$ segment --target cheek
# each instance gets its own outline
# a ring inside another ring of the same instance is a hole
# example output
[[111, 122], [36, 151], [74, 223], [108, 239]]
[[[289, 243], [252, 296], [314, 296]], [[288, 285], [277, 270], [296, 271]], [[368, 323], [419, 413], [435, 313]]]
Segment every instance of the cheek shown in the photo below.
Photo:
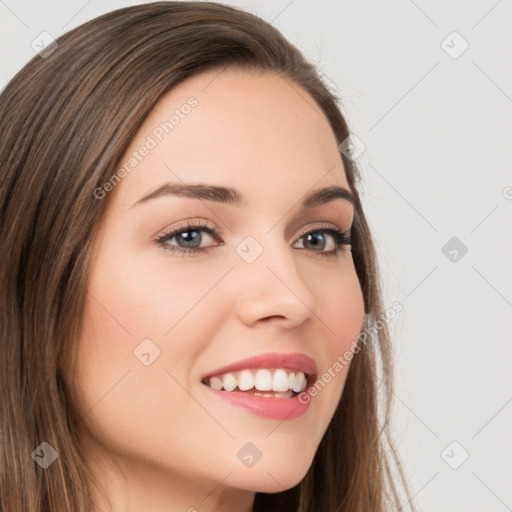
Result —
[[[76, 385], [74, 393], [78, 400], [82, 420], [95, 440], [110, 450], [122, 455], [127, 453], [150, 460], [162, 451], [162, 443], [169, 443], [169, 454], [180, 449], [169, 440], [195, 436], [196, 432], [188, 433], [191, 401], [189, 396], [176, 381], [186, 384], [186, 368], [192, 364], [193, 356], [189, 350], [192, 345], [199, 351], [199, 343], [189, 340], [190, 344], [175, 343], [170, 334], [164, 338], [163, 331], [169, 329], [170, 323], [156, 325], [146, 317], [146, 307], [155, 317], [159, 314], [158, 307], [172, 310], [173, 305], [166, 301], [159, 302], [157, 296], [151, 294], [139, 296], [148, 300], [143, 308], [138, 302], [135, 306], [130, 302], [131, 293], [144, 291], [144, 286], [131, 280], [118, 280], [119, 285], [115, 287], [104, 287], [102, 293], [95, 283], [91, 283], [91, 295], [87, 299], [82, 336], [78, 345], [78, 369], [74, 377]], [[142, 361], [144, 357], [142, 351], [138, 349], [142, 341], [150, 339], [151, 343], [145, 346], [144, 352], [150, 354], [151, 364], [145, 365]], [[171, 361], [179, 361], [183, 368], [175, 372]], [[97, 296], [92, 299], [93, 291]]]
[[345, 351], [358, 336], [363, 326], [364, 314], [364, 298], [360, 284], [352, 262], [340, 272], [331, 274], [318, 281], [322, 283], [316, 290], [315, 294], [319, 304], [318, 310], [321, 323], [324, 326], [329, 348], [337, 353], [341, 350]]
[[180, 257], [151, 251], [137, 253], [133, 248], [126, 248], [127, 252], [133, 251], [130, 257], [122, 258], [124, 251], [118, 251], [102, 257], [101, 267], [98, 266], [96, 276], [91, 285], [91, 294], [97, 297], [106, 311], [98, 311], [98, 320], [110, 328], [112, 332], [122, 334], [131, 333], [132, 340], [156, 337], [167, 343], [179, 329], [185, 328], [195, 316], [194, 329], [200, 331], [201, 325], [197, 323], [198, 316], [206, 321], [213, 312], [210, 293], [215, 287], [220, 277], [230, 269], [226, 263], [207, 266], [199, 270], [191, 264], [187, 265]]
[[322, 288], [315, 291], [318, 302], [318, 327], [324, 333], [323, 340], [322, 360], [318, 370], [318, 379], [314, 390], [310, 394], [317, 397], [317, 402], [331, 417], [341, 397], [350, 366], [357, 339], [363, 327], [364, 315], [364, 299], [361, 287], [354, 267], [351, 265], [340, 272], [332, 273], [329, 277], [325, 276], [322, 280]]
[[[97, 415], [102, 408], [99, 399], [110, 408], [107, 416], [113, 421], [128, 421], [134, 426], [139, 418], [146, 419], [151, 412], [150, 407], [144, 415], [140, 411], [150, 404], [169, 403], [169, 397], [173, 396], [174, 409], [186, 406], [186, 396], [166, 370], [177, 377], [184, 385], [188, 385], [189, 371], [198, 355], [207, 346], [219, 318], [213, 302], [201, 299], [215, 284], [224, 270], [212, 272], [180, 272], [178, 264], [174, 265], [165, 260], [148, 262], [144, 257], [123, 258], [124, 251], [105, 251], [98, 257], [90, 279], [84, 314], [84, 327], [79, 345], [79, 372], [74, 376], [78, 382], [78, 391], [85, 413], [93, 407]], [[140, 400], [140, 410], [135, 420], [129, 419], [131, 407]], [[158, 414], [165, 423], [163, 410], [158, 410]], [[173, 418], [172, 410], [169, 410], [169, 421]]]

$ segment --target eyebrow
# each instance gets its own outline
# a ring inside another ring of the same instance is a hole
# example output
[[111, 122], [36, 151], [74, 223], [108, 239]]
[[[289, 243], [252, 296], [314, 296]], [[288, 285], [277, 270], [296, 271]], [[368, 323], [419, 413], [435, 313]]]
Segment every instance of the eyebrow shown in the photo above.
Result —
[[[132, 207], [145, 203], [153, 199], [166, 196], [181, 196], [196, 199], [200, 199], [237, 206], [240, 207], [246, 205], [247, 199], [241, 192], [234, 188], [200, 183], [165, 183], [138, 200]], [[337, 186], [331, 186], [310, 192], [302, 199], [301, 208], [306, 209], [317, 207], [337, 199], [344, 199], [355, 207], [355, 198], [352, 192], [345, 188]]]

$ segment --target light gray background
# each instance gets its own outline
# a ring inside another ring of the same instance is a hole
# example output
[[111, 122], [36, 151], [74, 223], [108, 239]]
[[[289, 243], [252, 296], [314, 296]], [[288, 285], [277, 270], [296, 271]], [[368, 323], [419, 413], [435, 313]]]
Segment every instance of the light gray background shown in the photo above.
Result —
[[[397, 373], [394, 430], [420, 512], [503, 512], [512, 508], [512, 383], [510, 379], [512, 327], [512, 170], [512, 8], [510, 0], [462, 1], [389, 0], [379, 1], [233, 0], [225, 3], [244, 8], [272, 22], [328, 76], [331, 84], [342, 97], [349, 124], [366, 148], [357, 161], [364, 174], [363, 200], [376, 240], [386, 288], [386, 307], [398, 299], [405, 308], [390, 325], [395, 344]], [[44, 30], [56, 37], [86, 21], [111, 10], [143, 2], [84, 0], [53, 1], [0, 0], [0, 88], [35, 54], [30, 44]], [[451, 237], [457, 237], [469, 251], [452, 262], [441, 250]], [[455, 59], [464, 42], [451, 34], [456, 30], [470, 47]]]

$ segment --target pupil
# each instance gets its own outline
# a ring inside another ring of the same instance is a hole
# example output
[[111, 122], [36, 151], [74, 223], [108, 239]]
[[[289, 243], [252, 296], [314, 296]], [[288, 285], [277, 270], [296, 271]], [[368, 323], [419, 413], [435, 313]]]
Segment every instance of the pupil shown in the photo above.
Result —
[[[197, 242], [198, 238], [199, 240], [198, 232], [196, 231], [186, 231], [181, 234], [182, 237], [184, 242], [187, 244], [193, 243], [195, 238]], [[197, 235], [191, 237], [190, 234], [190, 233], [194, 233]], [[195, 245], [192, 247], [196, 247]]]
[[[311, 241], [311, 237], [322, 237], [324, 236], [320, 233], [316, 234], [311, 234], [307, 235], [307, 240], [308, 242]], [[313, 247], [318, 247], [318, 244], [313, 244]], [[323, 244], [319, 244], [322, 245], [323, 247]], [[325, 244], [325, 241], [324, 242]]]

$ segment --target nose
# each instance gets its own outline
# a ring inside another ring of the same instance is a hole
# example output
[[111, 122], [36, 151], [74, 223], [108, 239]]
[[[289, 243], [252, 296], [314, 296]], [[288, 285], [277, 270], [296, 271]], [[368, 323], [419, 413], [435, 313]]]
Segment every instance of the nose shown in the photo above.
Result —
[[239, 318], [247, 325], [252, 325], [258, 322], [277, 322], [284, 327], [289, 328], [297, 327], [312, 317], [316, 317], [316, 298], [311, 292], [299, 270], [293, 253], [294, 249], [285, 242], [272, 241], [267, 236], [267, 242], [263, 248], [263, 253], [253, 262], [249, 264], [242, 260], [238, 264], [235, 273], [238, 298], [236, 307]]

